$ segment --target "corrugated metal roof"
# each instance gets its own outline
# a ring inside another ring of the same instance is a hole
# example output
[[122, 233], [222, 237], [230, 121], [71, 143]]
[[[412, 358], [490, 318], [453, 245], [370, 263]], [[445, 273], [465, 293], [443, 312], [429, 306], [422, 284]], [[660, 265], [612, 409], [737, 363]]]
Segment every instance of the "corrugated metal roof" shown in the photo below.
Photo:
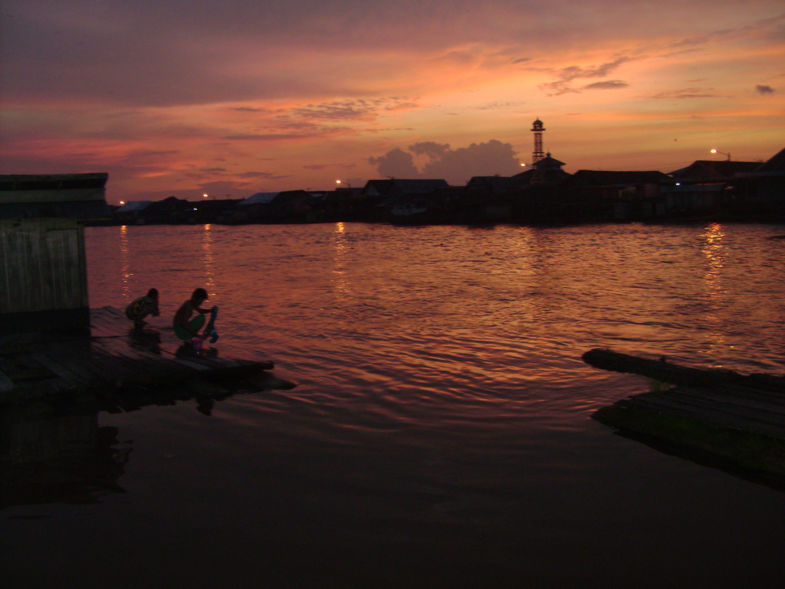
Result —
[[269, 204], [280, 193], [276, 192], [260, 192], [253, 195], [238, 203], [238, 206], [245, 206], [257, 204]]

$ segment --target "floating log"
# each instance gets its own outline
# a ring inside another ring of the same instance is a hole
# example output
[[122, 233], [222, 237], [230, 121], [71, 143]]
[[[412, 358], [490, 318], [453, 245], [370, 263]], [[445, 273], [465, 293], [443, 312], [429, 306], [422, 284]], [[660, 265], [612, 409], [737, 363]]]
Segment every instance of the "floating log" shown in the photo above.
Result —
[[785, 377], [760, 374], [746, 375], [727, 370], [703, 369], [676, 365], [664, 360], [651, 360], [605, 350], [590, 350], [582, 358], [592, 366], [621, 372], [641, 374], [658, 381], [673, 384], [671, 388], [635, 395], [598, 410], [591, 417], [604, 424], [616, 428], [621, 434], [640, 440], [656, 448], [706, 464], [720, 467], [734, 474], [781, 489], [785, 489]]
[[585, 353], [582, 358], [587, 363], [597, 368], [626, 373], [636, 373], [663, 382], [689, 386], [706, 386], [727, 385], [764, 390], [785, 392], [785, 377], [765, 374], [744, 374], [724, 369], [711, 369], [687, 367], [671, 363], [665, 357], [655, 360], [638, 357], [602, 349], [594, 349]]

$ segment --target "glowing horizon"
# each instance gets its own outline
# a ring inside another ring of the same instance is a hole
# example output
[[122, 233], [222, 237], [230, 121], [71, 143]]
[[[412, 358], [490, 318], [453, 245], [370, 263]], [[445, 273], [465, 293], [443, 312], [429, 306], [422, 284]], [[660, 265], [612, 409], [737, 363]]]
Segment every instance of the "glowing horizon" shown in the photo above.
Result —
[[754, 1], [741, 6], [734, 2], [630, 2], [558, 0], [548, 5], [521, 0], [491, 0], [480, 7], [465, 1], [423, 3], [406, 0], [393, 5], [352, 0], [271, 2], [262, 7], [249, 0], [229, 0], [225, 3], [195, 2], [184, 17], [177, 4], [165, 1], [139, 9], [114, 0], [96, 4], [80, 0], [65, 5], [47, 0], [10, 0], [4, 7], [0, 139], [0, 173], [109, 172], [108, 201], [155, 200], [169, 195], [197, 199], [204, 193], [242, 198], [261, 191], [334, 188], [336, 177], [356, 187], [373, 178], [439, 172], [452, 184], [462, 185], [473, 175], [514, 174], [532, 157], [531, 121], [539, 117], [545, 124], [544, 149], [566, 164], [564, 169], [657, 169], [668, 172], [700, 159], [725, 158], [708, 150], [732, 153], [734, 160], [764, 161], [785, 147], [785, 115], [781, 96], [785, 89], [785, 11], [778, 0]]

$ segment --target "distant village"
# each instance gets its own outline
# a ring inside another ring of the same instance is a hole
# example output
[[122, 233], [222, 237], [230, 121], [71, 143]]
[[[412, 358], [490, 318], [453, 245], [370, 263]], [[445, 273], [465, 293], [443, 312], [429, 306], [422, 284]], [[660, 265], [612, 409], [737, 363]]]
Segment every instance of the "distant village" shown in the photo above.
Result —
[[785, 221], [785, 153], [784, 149], [765, 163], [723, 160], [717, 161], [697, 161], [686, 167], [667, 174], [657, 171], [603, 171], [581, 170], [571, 175], [563, 170], [564, 163], [547, 154], [535, 161], [529, 170], [513, 176], [475, 176], [464, 186], [451, 186], [443, 179], [375, 179], [358, 188], [341, 187], [331, 191], [295, 190], [257, 193], [245, 199], [189, 201], [171, 197], [155, 202], [133, 202], [113, 210], [111, 222], [120, 224], [195, 223], [243, 224], [252, 223], [298, 223], [344, 221], [383, 222], [398, 224], [478, 224], [511, 223], [539, 225], [608, 222], [700, 220], [709, 217], [718, 220]]
[[[291, 190], [257, 193], [243, 199], [211, 199], [192, 201], [171, 196], [159, 201], [136, 201], [113, 207], [94, 197], [106, 181], [106, 174], [73, 175], [69, 191], [67, 175], [58, 176], [61, 196], [37, 203], [31, 196], [36, 182], [52, 185], [54, 176], [0, 176], [0, 218], [47, 216], [46, 207], [52, 216], [79, 216], [84, 224], [227, 224], [308, 223], [345, 221], [380, 222], [405, 225], [426, 224], [482, 224], [510, 223], [530, 225], [559, 225], [612, 222], [686, 222], [699, 220], [785, 222], [785, 148], [765, 162], [732, 161], [728, 153], [725, 160], [701, 160], [669, 173], [654, 171], [610, 171], [580, 170], [571, 175], [562, 169], [565, 163], [542, 151], [543, 123], [537, 119], [533, 124], [534, 146], [531, 168], [513, 176], [475, 176], [464, 186], [451, 186], [445, 179], [377, 179], [368, 181], [363, 187], [340, 187], [330, 191]], [[81, 201], [77, 195], [80, 181], [82, 190], [93, 190], [92, 196]], [[15, 201], [11, 194], [25, 194]]]

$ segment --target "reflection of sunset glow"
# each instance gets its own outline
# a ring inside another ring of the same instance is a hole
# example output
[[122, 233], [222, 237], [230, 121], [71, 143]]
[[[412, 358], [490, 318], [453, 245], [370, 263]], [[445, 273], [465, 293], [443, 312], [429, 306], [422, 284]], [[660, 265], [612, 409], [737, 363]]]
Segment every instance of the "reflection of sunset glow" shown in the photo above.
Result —
[[701, 250], [707, 262], [708, 266], [704, 279], [709, 295], [713, 297], [723, 294], [720, 282], [721, 278], [721, 273], [725, 264], [725, 247], [723, 243], [724, 234], [722, 226], [716, 222], [707, 227], [702, 236], [704, 243]]
[[202, 250], [202, 261], [205, 274], [205, 287], [211, 298], [215, 295], [214, 263], [213, 240], [212, 229], [211, 224], [205, 224], [203, 228], [201, 248]]
[[703, 281], [706, 293], [711, 304], [705, 314], [706, 319], [710, 328], [707, 333], [706, 352], [714, 357], [717, 351], [723, 351], [728, 344], [724, 326], [727, 316], [719, 309], [726, 293], [723, 287], [723, 272], [726, 262], [726, 246], [724, 242], [725, 234], [722, 226], [718, 223], [712, 223], [706, 227], [704, 232], [701, 236], [703, 243], [701, 251], [707, 263], [707, 268], [703, 276]]
[[531, 296], [532, 293], [540, 290], [543, 277], [541, 273], [542, 265], [537, 261], [541, 254], [535, 232], [528, 228], [522, 228], [516, 234], [515, 246], [516, 250], [516, 265], [514, 271], [515, 275], [511, 278], [517, 283], [518, 294], [516, 303], [521, 320], [528, 321], [533, 320], [542, 309], [542, 297]]
[[132, 275], [130, 272], [130, 258], [128, 236], [128, 228], [125, 224], [120, 227], [120, 260], [121, 288], [122, 296], [126, 299], [130, 298], [130, 291], [129, 282]]
[[348, 246], [344, 222], [338, 222], [335, 226], [335, 230], [333, 235], [334, 247], [333, 283], [335, 290], [338, 295], [346, 295], [350, 293], [350, 286], [346, 274], [346, 256], [348, 252]]

